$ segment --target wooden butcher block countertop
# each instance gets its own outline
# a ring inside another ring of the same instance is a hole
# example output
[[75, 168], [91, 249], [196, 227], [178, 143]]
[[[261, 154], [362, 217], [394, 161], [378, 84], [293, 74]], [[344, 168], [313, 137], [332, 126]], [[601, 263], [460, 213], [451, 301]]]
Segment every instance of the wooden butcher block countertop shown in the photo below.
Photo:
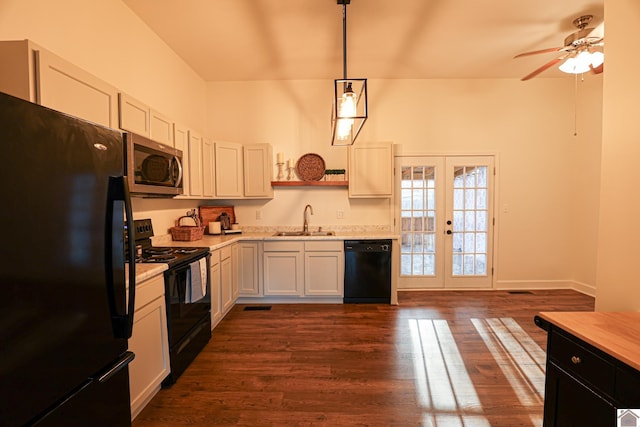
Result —
[[640, 371], [640, 312], [542, 312], [537, 315], [545, 320], [612, 356], [635, 369]]

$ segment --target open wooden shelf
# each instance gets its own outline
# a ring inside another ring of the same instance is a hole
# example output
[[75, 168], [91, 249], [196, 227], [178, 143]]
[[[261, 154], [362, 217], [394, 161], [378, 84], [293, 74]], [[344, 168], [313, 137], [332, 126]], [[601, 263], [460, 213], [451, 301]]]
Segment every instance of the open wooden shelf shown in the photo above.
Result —
[[274, 187], [288, 187], [311, 186], [337, 186], [344, 187], [348, 186], [348, 181], [271, 181], [271, 185]]

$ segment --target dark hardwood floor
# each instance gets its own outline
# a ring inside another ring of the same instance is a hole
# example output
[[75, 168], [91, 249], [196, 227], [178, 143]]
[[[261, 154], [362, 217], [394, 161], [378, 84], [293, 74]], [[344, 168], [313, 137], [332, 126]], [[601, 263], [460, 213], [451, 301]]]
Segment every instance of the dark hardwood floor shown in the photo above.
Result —
[[400, 293], [398, 306], [365, 304], [327, 305], [306, 304], [274, 305], [267, 311], [248, 311], [238, 304], [215, 329], [210, 342], [172, 388], [161, 390], [133, 423], [134, 427], [239, 425], [246, 426], [503, 426], [507, 427], [541, 425], [542, 414], [546, 333], [534, 326], [533, 317], [538, 311], [593, 311], [594, 299], [576, 292], [563, 290], [514, 293], [503, 291], [437, 291]]

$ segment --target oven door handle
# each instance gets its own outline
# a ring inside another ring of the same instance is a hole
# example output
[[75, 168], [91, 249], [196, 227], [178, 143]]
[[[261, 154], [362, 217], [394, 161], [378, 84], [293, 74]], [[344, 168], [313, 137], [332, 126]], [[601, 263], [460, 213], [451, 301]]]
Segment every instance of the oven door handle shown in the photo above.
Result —
[[[135, 268], [135, 234], [130, 195], [126, 175], [117, 177], [110, 177], [108, 189], [105, 238], [105, 258], [108, 299], [114, 337], [127, 339], [131, 337], [133, 325], [135, 304], [136, 277]], [[124, 257], [122, 240], [124, 236], [127, 243], [128, 263], [128, 298], [126, 309], [118, 304], [118, 296], [126, 292], [125, 276], [121, 272], [124, 268]], [[124, 216], [127, 226], [124, 225], [122, 215], [124, 209]]]

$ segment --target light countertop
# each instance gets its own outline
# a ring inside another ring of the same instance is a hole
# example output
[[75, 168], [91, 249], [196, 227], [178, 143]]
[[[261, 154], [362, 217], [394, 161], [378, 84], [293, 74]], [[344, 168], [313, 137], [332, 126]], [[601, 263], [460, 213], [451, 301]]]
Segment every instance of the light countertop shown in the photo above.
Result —
[[[139, 283], [145, 280], [161, 274], [168, 269], [168, 264], [162, 263], [135, 263], [136, 275], [136, 283]], [[128, 272], [129, 266], [127, 263], [125, 266], [126, 282], [128, 286]]]
[[537, 315], [549, 322], [634, 368], [640, 371], [640, 312], [542, 312]]
[[173, 246], [196, 247], [208, 247], [212, 250], [218, 249], [227, 245], [240, 241], [256, 241], [311, 240], [330, 240], [337, 241], [352, 240], [375, 239], [388, 239], [397, 240], [401, 236], [388, 232], [338, 232], [332, 236], [274, 236], [275, 232], [242, 232], [244, 233], [220, 235], [209, 235], [205, 234], [202, 239], [194, 241], [172, 241], [170, 235], [152, 237], [154, 246]]

